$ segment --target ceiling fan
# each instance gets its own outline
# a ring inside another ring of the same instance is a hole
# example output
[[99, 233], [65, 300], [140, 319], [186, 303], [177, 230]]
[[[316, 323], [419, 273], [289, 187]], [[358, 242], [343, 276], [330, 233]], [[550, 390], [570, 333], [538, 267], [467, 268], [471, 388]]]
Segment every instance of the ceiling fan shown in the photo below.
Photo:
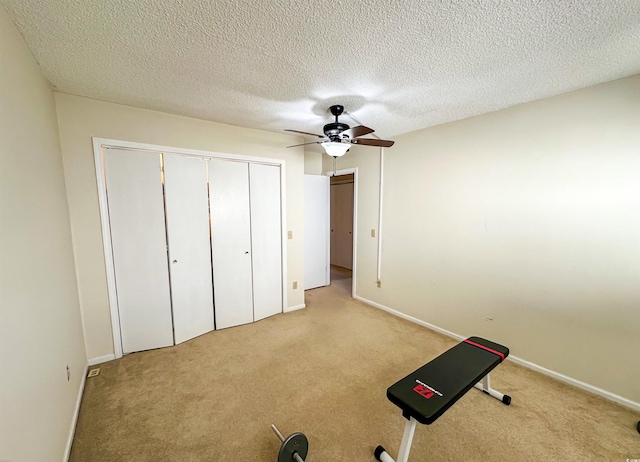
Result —
[[321, 139], [317, 141], [288, 146], [287, 148], [313, 144], [318, 144], [322, 145], [327, 154], [335, 158], [344, 155], [352, 145], [357, 145], [383, 147], [391, 147], [394, 143], [394, 141], [359, 137], [375, 132], [374, 130], [368, 127], [360, 125], [352, 128], [348, 125], [338, 121], [338, 117], [345, 111], [343, 105], [333, 105], [329, 108], [336, 121], [323, 126], [324, 136], [296, 130], [285, 129], [285, 131], [297, 133], [316, 137]]

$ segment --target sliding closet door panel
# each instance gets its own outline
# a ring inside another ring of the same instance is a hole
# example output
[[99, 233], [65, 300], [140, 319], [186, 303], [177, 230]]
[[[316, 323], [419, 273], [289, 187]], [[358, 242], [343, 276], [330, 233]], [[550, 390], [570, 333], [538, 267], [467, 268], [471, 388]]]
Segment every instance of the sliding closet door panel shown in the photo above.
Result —
[[254, 301], [254, 317], [256, 321], [275, 314], [282, 312], [282, 251], [281, 247], [282, 237], [281, 204], [280, 167], [260, 164], [250, 164], [250, 186], [252, 257]]
[[212, 283], [206, 160], [169, 154], [164, 154], [165, 196], [171, 289], [175, 342], [180, 343], [214, 330], [213, 294]]
[[128, 353], [173, 345], [173, 338], [166, 242], [164, 209], [161, 177], [160, 154], [141, 151], [127, 151], [107, 149], [104, 156], [109, 215], [123, 352]]
[[214, 284], [215, 316], [217, 329], [253, 322], [253, 310], [249, 191], [249, 176], [248, 163], [230, 161], [208, 160], [209, 177]]

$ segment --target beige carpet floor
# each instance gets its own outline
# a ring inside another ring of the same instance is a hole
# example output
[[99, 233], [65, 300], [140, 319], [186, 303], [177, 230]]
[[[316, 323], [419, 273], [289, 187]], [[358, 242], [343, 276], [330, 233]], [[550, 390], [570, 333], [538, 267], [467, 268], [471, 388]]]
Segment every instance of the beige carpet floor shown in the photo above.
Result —
[[[133, 354], [101, 365], [101, 375], [87, 380], [70, 461], [275, 461], [280, 442], [269, 427], [274, 422], [285, 435], [299, 430], [306, 434], [310, 443], [309, 462], [348, 461], [373, 461], [373, 449], [380, 443], [396, 457], [404, 425], [399, 409], [385, 399], [386, 388], [458, 342], [349, 298], [351, 280], [339, 273], [330, 286], [306, 292], [307, 309], [268, 318], [257, 323], [213, 332], [175, 347]], [[640, 457], [640, 437], [635, 428], [640, 414], [507, 361], [491, 373], [493, 387], [513, 397], [511, 407], [472, 389], [432, 426], [418, 426], [409, 461], [620, 461]]]

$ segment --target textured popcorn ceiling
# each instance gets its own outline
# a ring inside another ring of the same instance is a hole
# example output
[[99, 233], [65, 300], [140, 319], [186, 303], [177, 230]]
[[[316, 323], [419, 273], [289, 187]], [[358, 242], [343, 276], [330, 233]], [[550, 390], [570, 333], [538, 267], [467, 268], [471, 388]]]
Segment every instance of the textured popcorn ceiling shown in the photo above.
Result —
[[48, 79], [60, 92], [275, 132], [287, 128], [321, 133], [322, 125], [329, 121], [328, 105], [340, 103], [358, 119], [384, 138], [640, 73], [640, 0], [497, 0], [491, 1], [363, 0], [335, 1], [233, 0], [0, 0], [5, 4]]

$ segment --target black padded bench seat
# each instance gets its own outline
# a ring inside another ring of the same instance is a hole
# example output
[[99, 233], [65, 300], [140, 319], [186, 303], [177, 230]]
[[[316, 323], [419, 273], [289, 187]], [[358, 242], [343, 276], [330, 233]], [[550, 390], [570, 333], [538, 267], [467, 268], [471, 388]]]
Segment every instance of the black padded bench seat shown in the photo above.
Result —
[[405, 418], [413, 417], [421, 424], [431, 424], [477, 383], [508, 356], [509, 352], [508, 348], [479, 337], [470, 337], [447, 351], [391, 386], [387, 391], [387, 396], [390, 401], [402, 409]]
[[[407, 420], [397, 462], [407, 462], [417, 422], [429, 425], [433, 423], [470, 389], [476, 387], [507, 405], [511, 403], [511, 398], [491, 388], [488, 374], [508, 356], [510, 350], [506, 347], [479, 337], [469, 337], [388, 388], [387, 393], [388, 399], [402, 410], [402, 414]], [[396, 462], [381, 445], [374, 450], [375, 458], [383, 462]]]

